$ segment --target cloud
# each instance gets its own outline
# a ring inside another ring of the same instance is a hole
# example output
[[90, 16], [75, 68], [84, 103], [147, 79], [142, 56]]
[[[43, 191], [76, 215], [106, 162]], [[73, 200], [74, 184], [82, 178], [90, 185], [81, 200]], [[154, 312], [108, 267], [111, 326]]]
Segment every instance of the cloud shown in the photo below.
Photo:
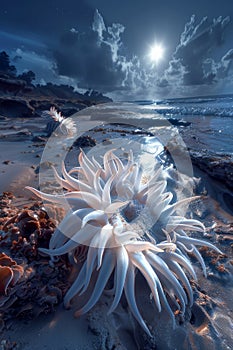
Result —
[[26, 50], [20, 49], [22, 48], [17, 48], [16, 50], [11, 52], [11, 57], [13, 62], [16, 64], [18, 73], [21, 73], [30, 69], [31, 70], [35, 72], [37, 72], [38, 77], [40, 78], [49, 79], [54, 79], [55, 75], [54, 74], [54, 68], [55, 68], [53, 59], [49, 58], [45, 55], [39, 54], [34, 51]]
[[216, 76], [218, 80], [221, 79], [225, 78], [229, 76], [231, 72], [233, 57], [233, 49], [231, 49], [221, 58], [220, 62], [218, 62], [216, 63], [213, 59], [212, 66], [212, 71], [214, 71]]
[[57, 84], [67, 84], [76, 87], [77, 85], [74, 79], [70, 78], [66, 76], [58, 75], [56, 73], [56, 65], [52, 57], [48, 57], [47, 55], [37, 53], [37, 52], [25, 49], [17, 48], [16, 50], [12, 50], [10, 54], [11, 59], [13, 63], [17, 68], [17, 73], [20, 74], [29, 70], [31, 70], [36, 73], [35, 83], [42, 84], [43, 86], [47, 82], [53, 82]]
[[96, 10], [94, 16], [94, 18], [92, 26], [92, 30], [97, 33], [98, 37], [98, 41], [97, 42], [99, 47], [104, 40], [103, 34], [107, 31], [106, 30], [105, 24], [102, 15], [98, 12], [100, 11]]
[[73, 28], [62, 36], [59, 45], [54, 52], [57, 65], [57, 73], [76, 79], [79, 87], [96, 89], [106, 93], [115, 91], [120, 97], [137, 96], [151, 96], [194, 93], [201, 91], [214, 89], [221, 82], [228, 79], [232, 71], [233, 49], [227, 52], [217, 61], [212, 57], [224, 43], [225, 31], [230, 21], [229, 17], [219, 17], [210, 21], [206, 16], [197, 23], [194, 14], [186, 25], [175, 50], [166, 68], [162, 74], [152, 65], [147, 64], [136, 55], [129, 55], [123, 43], [122, 38], [125, 28], [122, 24], [114, 23], [110, 26], [106, 26], [105, 21], [97, 9], [94, 14], [92, 25], [89, 29], [82, 33]]
[[106, 27], [103, 18], [97, 9], [94, 16], [92, 27], [81, 33], [77, 30], [72, 30], [64, 34], [61, 39], [59, 45], [54, 52], [54, 56], [57, 64], [57, 73], [60, 74], [77, 79], [79, 86], [83, 88], [94, 88], [106, 92], [116, 90], [121, 88], [126, 75], [124, 61], [123, 57], [119, 53], [122, 44], [121, 35], [124, 31], [124, 26], [114, 23], [111, 27]]
[[155, 83], [154, 74], [152, 80], [149, 73], [145, 69], [140, 59], [135, 55], [129, 55], [126, 48], [123, 43], [122, 38], [125, 28], [121, 23], [114, 23], [107, 27], [102, 16], [98, 10], [95, 10], [92, 26], [86, 31], [81, 33], [77, 30], [71, 30], [63, 35], [58, 46], [54, 52], [57, 66], [57, 73], [77, 79], [79, 88], [89, 88], [98, 90], [105, 93], [116, 92], [115, 97], [126, 99], [138, 95], [148, 93], [149, 86], [155, 87]]
[[76, 34], [80, 33], [79, 32], [78, 30], [73, 27], [73, 28], [70, 29], [70, 32]]
[[187, 86], [196, 86], [217, 84], [220, 78], [226, 77], [229, 71], [233, 57], [233, 50], [230, 50], [217, 62], [211, 57], [215, 50], [219, 48], [223, 44], [225, 31], [230, 21], [229, 17], [222, 18], [221, 16], [216, 19], [214, 19], [210, 22], [206, 16], [197, 24], [196, 21], [194, 14], [185, 26], [183, 33], [181, 35], [179, 43], [160, 82], [166, 82], [166, 85]]
[[5, 50], [13, 49], [11, 48], [19, 45], [19, 42], [22, 47], [32, 48], [36, 48], [39, 50], [43, 50], [47, 47], [46, 46], [43, 42], [36, 40], [33, 39], [29, 37], [26, 37], [22, 35], [10, 32], [8, 32], [0, 30], [1, 45], [2, 49], [4, 47]]
[[[65, 27], [66, 29], [69, 25], [72, 29], [78, 22], [80, 31], [84, 29], [88, 22], [90, 25], [93, 14], [93, 6], [91, 6], [87, 0], [72, 0], [66, 1], [62, 0], [50, 1], [46, 0], [34, 1], [20, 0], [22, 1], [8, 0], [1, 0], [1, 5], [0, 18], [1, 28], [9, 32], [40, 38], [42, 39], [43, 43], [52, 45], [56, 38], [61, 35]], [[4, 9], [8, 13], [4, 14]]]
[[144, 57], [140, 57], [129, 52], [123, 41], [123, 35], [126, 29], [122, 24], [118, 23], [107, 25], [99, 11], [95, 10], [92, 21], [85, 28], [81, 25], [77, 26], [73, 23], [60, 35], [58, 41], [47, 47], [47, 52], [43, 46], [43, 51], [36, 47], [34, 51], [30, 46], [19, 48], [11, 57], [16, 57], [15, 63], [20, 74], [24, 69], [31, 69], [36, 73], [37, 81], [52, 81], [56, 83], [68, 83], [83, 89], [93, 89], [106, 93], [110, 93], [117, 99], [157, 98], [208, 93], [226, 90], [233, 83], [233, 49], [229, 49], [218, 60], [219, 53], [222, 49], [225, 38], [225, 32], [230, 21], [229, 17], [219, 17], [210, 21], [206, 16], [198, 22], [193, 14], [180, 36], [179, 42], [165, 68], [161, 69], [164, 65], [157, 67]]

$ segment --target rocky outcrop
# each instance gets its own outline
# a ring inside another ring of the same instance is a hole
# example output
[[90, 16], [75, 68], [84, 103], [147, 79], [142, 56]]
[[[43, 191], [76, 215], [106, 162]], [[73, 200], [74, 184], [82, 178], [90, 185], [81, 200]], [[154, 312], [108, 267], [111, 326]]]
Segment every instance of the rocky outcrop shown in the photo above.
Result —
[[10, 117], [17, 118], [15, 117], [24, 118], [29, 118], [33, 116], [36, 117], [40, 117], [44, 111], [49, 110], [51, 106], [55, 107], [63, 116], [68, 117], [81, 110], [92, 105], [97, 103], [96, 101], [80, 100], [72, 100], [48, 98], [43, 97], [36, 99], [35, 98], [31, 99], [27, 97], [5, 96], [7, 97], [0, 97], [0, 115], [4, 117]]
[[197, 152], [191, 151], [190, 153], [193, 164], [197, 165], [198, 167], [212, 177], [228, 186], [232, 191], [233, 189], [233, 159], [231, 156], [227, 155], [217, 155], [205, 154], [201, 152]]
[[42, 112], [50, 109], [51, 105], [61, 112], [63, 116], [68, 117], [85, 108], [96, 104], [110, 102], [113, 100], [95, 91], [89, 91], [84, 94], [74, 91], [73, 87], [62, 85], [54, 85], [50, 83], [44, 86], [37, 86], [29, 85], [23, 80], [9, 78], [8, 76], [0, 75], [0, 91], [4, 92], [3, 97], [0, 98], [0, 114], [4, 117], [22, 117], [41, 116]]

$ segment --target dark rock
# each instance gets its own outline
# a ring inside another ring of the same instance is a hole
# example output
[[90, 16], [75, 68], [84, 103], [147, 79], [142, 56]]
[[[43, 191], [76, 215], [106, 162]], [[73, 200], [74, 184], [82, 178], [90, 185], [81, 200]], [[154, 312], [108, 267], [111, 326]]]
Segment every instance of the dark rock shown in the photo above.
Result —
[[40, 229], [40, 225], [38, 217], [35, 216], [33, 211], [28, 210], [24, 210], [18, 217], [17, 220], [17, 227], [19, 228], [21, 236], [23, 237], [27, 237], [27, 238], [35, 231]]
[[191, 158], [193, 163], [199, 167], [200, 169], [204, 171], [209, 175], [217, 180], [222, 182], [227, 185], [230, 189], [233, 189], [233, 158], [230, 156], [216, 155], [212, 155], [205, 152], [196, 152], [192, 151], [191, 153], [190, 151]]
[[181, 119], [173, 118], [169, 118], [168, 121], [174, 126], [187, 126], [191, 125], [191, 122], [185, 121]]
[[47, 142], [47, 138], [42, 136], [34, 136], [32, 140], [34, 142]]
[[78, 138], [73, 144], [74, 147], [82, 148], [89, 147], [94, 147], [96, 144], [96, 140], [93, 138], [89, 136], [82, 136]]
[[[30, 104], [34, 109], [39, 110], [45, 111], [43, 110], [49, 110], [51, 106], [51, 101], [47, 100], [49, 99], [44, 100], [36, 99], [32, 99], [31, 101], [30, 99]], [[57, 106], [53, 104], [56, 109], [57, 107]]]
[[81, 108], [80, 109], [77, 105], [76, 109], [75, 107], [66, 108], [62, 108], [61, 111], [62, 115], [65, 117], [69, 117], [74, 114], [78, 112]]
[[25, 118], [30, 117], [34, 114], [34, 110], [29, 104], [26, 100], [19, 98], [2, 98], [4, 97], [0, 98], [0, 114], [1, 114], [7, 117], [23, 117]]

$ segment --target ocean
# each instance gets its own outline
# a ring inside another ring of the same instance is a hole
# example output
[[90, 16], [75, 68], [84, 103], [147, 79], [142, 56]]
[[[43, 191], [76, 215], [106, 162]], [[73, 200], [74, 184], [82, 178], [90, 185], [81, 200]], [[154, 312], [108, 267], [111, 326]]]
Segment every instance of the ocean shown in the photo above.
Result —
[[191, 98], [150, 101], [137, 101], [136, 103], [141, 107], [142, 111], [146, 108], [146, 114], [150, 112], [152, 120], [158, 114], [168, 119], [168, 120], [174, 118], [187, 123], [191, 123], [192, 130], [195, 131], [195, 137], [202, 148], [217, 154], [226, 154], [233, 155], [233, 95], [226, 96], [219, 96], [200, 98], [201, 97]]
[[[162, 128], [171, 126], [177, 128], [182, 139], [190, 145], [193, 150], [201, 151], [203, 150], [212, 154], [233, 156], [233, 94], [226, 96], [219, 96], [171, 99], [147, 101], [121, 102], [103, 104], [94, 106], [80, 111], [71, 116], [72, 120], [77, 121], [78, 136], [95, 127], [110, 123], [128, 124], [136, 130], [142, 128], [157, 135], [162, 133]], [[35, 118], [9, 118], [0, 122], [0, 137], [4, 139], [8, 136], [14, 137], [18, 139], [26, 137], [27, 132], [31, 132], [35, 135], [40, 135], [45, 128], [47, 120], [37, 117]]]

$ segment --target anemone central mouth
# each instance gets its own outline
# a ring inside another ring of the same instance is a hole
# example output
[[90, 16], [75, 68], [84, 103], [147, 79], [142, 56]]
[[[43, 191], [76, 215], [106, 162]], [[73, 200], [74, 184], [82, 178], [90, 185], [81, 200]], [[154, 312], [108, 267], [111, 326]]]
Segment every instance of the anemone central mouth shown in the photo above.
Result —
[[141, 204], [136, 200], [131, 200], [126, 207], [121, 210], [121, 214], [128, 223], [130, 223], [137, 219], [139, 216], [142, 210], [144, 209], [145, 205]]

